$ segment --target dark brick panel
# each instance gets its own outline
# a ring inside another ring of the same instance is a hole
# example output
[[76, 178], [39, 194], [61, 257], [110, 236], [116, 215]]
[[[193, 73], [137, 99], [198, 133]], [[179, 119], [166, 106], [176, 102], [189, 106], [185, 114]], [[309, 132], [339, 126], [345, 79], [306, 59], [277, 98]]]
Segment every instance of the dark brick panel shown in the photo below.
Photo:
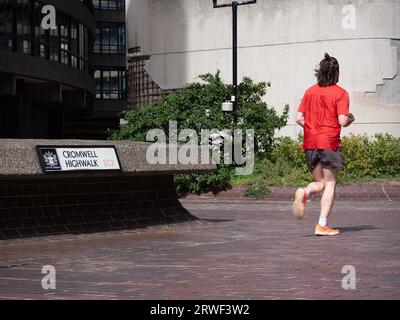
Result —
[[148, 176], [126, 177], [98, 177], [76, 178], [69, 177], [46, 179], [26, 179], [0, 180], [0, 239], [54, 234], [73, 233], [84, 233], [133, 228], [140, 228], [157, 224], [168, 224], [197, 219], [183, 208], [177, 199], [172, 176]]

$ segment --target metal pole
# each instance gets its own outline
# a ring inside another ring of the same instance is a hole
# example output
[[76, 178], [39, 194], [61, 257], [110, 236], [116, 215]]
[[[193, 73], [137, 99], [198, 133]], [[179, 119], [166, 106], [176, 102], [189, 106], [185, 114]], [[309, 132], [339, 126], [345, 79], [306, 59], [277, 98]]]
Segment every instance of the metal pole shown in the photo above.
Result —
[[238, 104], [237, 98], [238, 92], [238, 82], [237, 84], [238, 78], [238, 72], [237, 68], [238, 68], [237, 54], [238, 50], [237, 37], [237, 24], [238, 8], [238, 4], [237, 0], [232, 0], [233, 23], [233, 82], [232, 95], [233, 109], [235, 118], [236, 120], [236, 116]]

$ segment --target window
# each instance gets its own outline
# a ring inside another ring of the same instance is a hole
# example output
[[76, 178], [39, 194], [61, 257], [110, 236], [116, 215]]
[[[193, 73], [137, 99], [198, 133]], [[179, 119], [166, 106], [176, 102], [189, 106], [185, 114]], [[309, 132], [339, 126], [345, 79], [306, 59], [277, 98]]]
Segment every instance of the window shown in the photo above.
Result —
[[[0, 49], [12, 51], [35, 56], [60, 62], [69, 66], [77, 68], [84, 72], [90, 73], [90, 66], [88, 62], [90, 53], [89, 46], [89, 31], [83, 24], [59, 11], [57, 11], [57, 28], [46, 30], [41, 27], [43, 15], [41, 12], [43, 5], [43, 1], [33, 0], [0, 0]], [[87, 4], [91, 4], [91, 0], [83, 0], [82, 3]]]
[[17, 37], [17, 52], [28, 54], [32, 54], [32, 33], [30, 19], [30, 13], [32, 8], [30, 6], [31, 2], [27, 0], [17, 0], [15, 10], [16, 17]]
[[0, 33], [11, 33], [12, 31], [12, 11], [11, 2], [7, 0], [0, 0]]
[[48, 58], [49, 56], [49, 43], [48, 32], [42, 28], [41, 27], [41, 19], [42, 21], [41, 12], [41, 7], [37, 1], [33, 4], [35, 5], [34, 10], [34, 17], [35, 39], [35, 55], [39, 56], [43, 58]]
[[0, 49], [7, 50], [12, 50], [13, 41], [12, 40], [12, 36], [8, 35], [0, 35]]
[[79, 26], [77, 22], [73, 20], [71, 20], [71, 32], [70, 30], [71, 36], [71, 45], [70, 49], [71, 57], [71, 66], [78, 68], [78, 60], [79, 52], [78, 47], [79, 49], [78, 34], [78, 30]]
[[69, 21], [69, 17], [64, 16], [60, 14], [57, 20], [58, 20], [60, 39], [60, 58], [61, 63], [68, 64], [69, 64], [69, 49], [70, 51], [69, 43], [70, 25]]
[[125, 9], [125, 0], [94, 0], [93, 3], [95, 9], [102, 10], [115, 10], [124, 11]]
[[115, 69], [111, 70], [95, 70], [96, 89], [97, 93], [96, 94], [96, 99], [115, 100], [125, 100], [127, 97], [126, 90], [127, 92], [126, 83], [126, 71], [122, 69]]
[[125, 54], [126, 43], [125, 30], [125, 24], [111, 23], [99, 23], [96, 27], [94, 50], [95, 53]]
[[89, 54], [88, 45], [88, 31], [87, 29], [83, 24], [79, 23], [79, 54], [80, 58], [79, 63], [79, 69], [83, 71], [88, 72], [88, 65], [87, 60], [86, 60]]
[[96, 27], [95, 34], [94, 52], [97, 53], [101, 53], [102, 35], [102, 28], [100, 27]]
[[13, 40], [12, 31], [13, 13], [11, 5], [11, 2], [7, 0], [0, 0], [0, 49], [5, 50], [13, 50]]
[[56, 29], [50, 29], [49, 32], [50, 37], [49, 35], [50, 40], [49, 41], [50, 55], [50, 59], [56, 61], [60, 60], [59, 59], [59, 45], [58, 28]]
[[96, 97], [97, 99], [101, 99], [102, 95], [101, 94], [101, 72], [100, 70], [96, 70], [94, 74], [94, 76], [96, 83]]

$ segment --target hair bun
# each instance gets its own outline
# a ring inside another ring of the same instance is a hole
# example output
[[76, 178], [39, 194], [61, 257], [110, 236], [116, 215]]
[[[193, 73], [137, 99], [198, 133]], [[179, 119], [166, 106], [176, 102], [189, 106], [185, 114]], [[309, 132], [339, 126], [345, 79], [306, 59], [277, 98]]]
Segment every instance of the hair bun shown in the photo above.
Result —
[[331, 56], [327, 53], [325, 53], [325, 59], [330, 60], [331, 58]]

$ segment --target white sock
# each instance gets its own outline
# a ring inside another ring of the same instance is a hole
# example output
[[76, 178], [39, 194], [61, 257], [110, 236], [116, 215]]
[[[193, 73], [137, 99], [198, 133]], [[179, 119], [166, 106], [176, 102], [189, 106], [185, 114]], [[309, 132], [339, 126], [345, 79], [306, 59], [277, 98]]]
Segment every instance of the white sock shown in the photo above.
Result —
[[327, 224], [327, 218], [320, 217], [319, 220], [318, 224], [322, 227], [326, 226]]

